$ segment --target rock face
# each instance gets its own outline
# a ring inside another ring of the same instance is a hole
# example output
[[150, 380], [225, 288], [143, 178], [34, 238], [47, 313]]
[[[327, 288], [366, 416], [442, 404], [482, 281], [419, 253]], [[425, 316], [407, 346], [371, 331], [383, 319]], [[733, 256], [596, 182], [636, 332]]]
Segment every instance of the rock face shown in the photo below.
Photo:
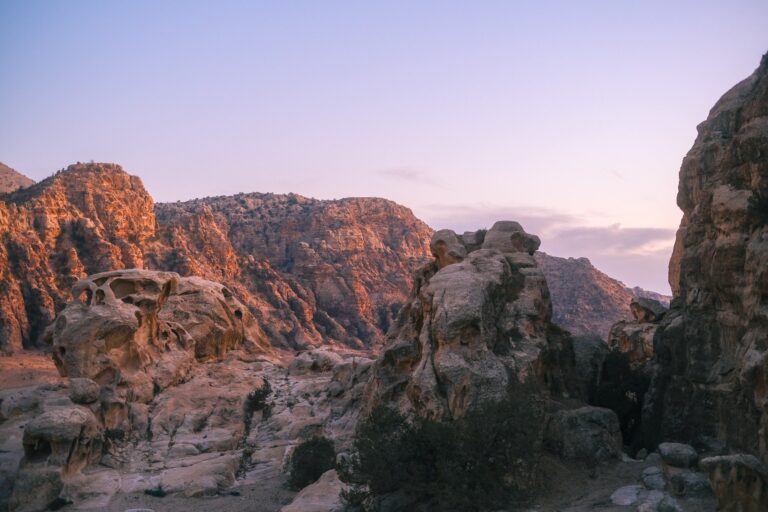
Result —
[[4, 164], [0, 162], [0, 194], [4, 194], [12, 192], [21, 188], [24, 188], [34, 184], [34, 181]]
[[621, 282], [601, 272], [593, 266], [587, 258], [561, 258], [539, 252], [535, 255], [537, 263], [544, 273], [550, 288], [553, 306], [553, 321], [568, 330], [573, 334], [581, 336], [596, 335], [606, 340], [612, 327], [616, 322], [633, 320], [633, 316], [629, 305], [635, 298], [649, 298], [657, 300], [668, 307], [671, 297], [644, 290], [638, 287], [628, 288]]
[[768, 54], [753, 75], [734, 87], [717, 102], [706, 121], [698, 126], [698, 137], [682, 164], [677, 202], [683, 214], [670, 267], [670, 281], [675, 294], [672, 309], [664, 318], [655, 341], [660, 370], [653, 381], [644, 423], [655, 423], [655, 442], [664, 439], [709, 443], [716, 440], [738, 450], [754, 454], [768, 461], [768, 410], [765, 385], [768, 375], [768, 302], [768, 157]]
[[247, 307], [277, 346], [304, 348], [326, 343], [363, 348], [379, 343], [410, 289], [412, 272], [427, 260], [430, 230], [407, 209], [387, 200], [366, 198], [320, 201], [294, 195], [246, 194], [156, 206], [139, 179], [112, 164], [76, 164], [39, 183], [0, 198], [0, 350], [8, 352], [39, 345], [45, 328], [68, 301], [71, 285], [87, 275], [123, 268], [143, 268], [177, 272], [185, 276], [194, 275], [224, 283]]
[[571, 386], [574, 356], [570, 338], [551, 323], [551, 306], [546, 280], [532, 255], [538, 246], [538, 238], [527, 234], [518, 223], [503, 221], [495, 224], [488, 232], [467, 233], [459, 237], [449, 230], [439, 231], [433, 236], [431, 244], [435, 260], [419, 270], [411, 297], [401, 312], [397, 325], [389, 333], [387, 343], [376, 363], [368, 391], [371, 405], [382, 402], [397, 404], [403, 410], [438, 419], [460, 418], [471, 407], [480, 403], [501, 398], [513, 382], [533, 381], [556, 394], [567, 392]]

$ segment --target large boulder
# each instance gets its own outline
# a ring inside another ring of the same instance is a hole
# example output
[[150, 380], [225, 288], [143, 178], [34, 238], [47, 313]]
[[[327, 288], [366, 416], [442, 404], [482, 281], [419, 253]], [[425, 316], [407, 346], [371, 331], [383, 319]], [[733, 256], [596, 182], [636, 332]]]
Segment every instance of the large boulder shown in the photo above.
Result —
[[622, 440], [618, 419], [615, 413], [608, 409], [586, 406], [573, 410], [566, 410], [558, 411], [549, 418], [545, 429], [544, 444], [547, 449], [566, 460], [578, 460], [593, 464], [619, 458], [621, 454]]
[[570, 337], [551, 323], [551, 303], [545, 278], [531, 254], [538, 246], [538, 237], [526, 234], [518, 223], [502, 221], [496, 223], [489, 232], [459, 237], [445, 230], [436, 233], [432, 246], [448, 248], [470, 241], [464, 248], [467, 256], [460, 260], [461, 249], [435, 250], [436, 259], [418, 272], [410, 299], [401, 312], [396, 326], [390, 330], [387, 343], [375, 364], [369, 388], [369, 407], [381, 403], [397, 404], [401, 409], [432, 418], [447, 419], [461, 417], [474, 405], [503, 398], [512, 384], [529, 381], [556, 395], [578, 393], [573, 376], [574, 355]]

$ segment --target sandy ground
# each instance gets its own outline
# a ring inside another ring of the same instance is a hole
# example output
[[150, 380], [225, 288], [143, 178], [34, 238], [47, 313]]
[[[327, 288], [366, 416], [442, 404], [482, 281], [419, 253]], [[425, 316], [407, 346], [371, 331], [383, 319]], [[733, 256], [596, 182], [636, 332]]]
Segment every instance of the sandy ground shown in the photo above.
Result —
[[0, 389], [8, 389], [48, 383], [58, 383], [62, 381], [49, 354], [38, 352], [22, 351], [9, 356], [0, 356]]
[[[239, 495], [226, 494], [218, 496], [190, 498], [175, 495], [159, 498], [141, 494], [117, 495], [109, 505], [103, 512], [123, 512], [130, 509], [149, 509], [155, 512], [185, 512], [190, 511], [209, 512], [277, 512], [285, 505], [289, 504], [296, 494], [285, 487], [285, 478], [281, 477], [266, 479], [257, 484], [239, 487], [235, 490]], [[65, 511], [75, 510], [74, 508], [67, 507], [60, 510]]]

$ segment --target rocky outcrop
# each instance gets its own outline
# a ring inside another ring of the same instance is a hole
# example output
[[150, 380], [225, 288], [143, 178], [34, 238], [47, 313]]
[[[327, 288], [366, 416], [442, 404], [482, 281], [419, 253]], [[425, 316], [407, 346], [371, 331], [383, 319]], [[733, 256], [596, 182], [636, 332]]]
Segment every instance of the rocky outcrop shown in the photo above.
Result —
[[267, 476], [276, 479], [291, 448], [318, 434], [334, 439], [340, 450], [349, 443], [373, 361], [359, 356], [346, 357], [326, 349], [305, 352], [288, 364], [290, 354], [276, 352], [247, 308], [224, 285], [194, 277], [183, 277], [171, 272], [124, 270], [93, 275], [76, 283], [70, 301], [47, 332], [54, 360], [65, 384], [0, 391], [0, 510], [20, 511], [53, 508], [74, 502], [78, 510], [103, 510], [116, 495], [150, 493], [176, 493], [189, 497], [218, 494], [234, 486], [251, 484]]
[[551, 305], [546, 281], [533, 256], [539, 238], [527, 234], [517, 222], [499, 221], [488, 232], [466, 233], [460, 237], [448, 230], [436, 232], [430, 244], [435, 260], [418, 271], [413, 291], [375, 364], [373, 377], [369, 385], [369, 405], [385, 402], [426, 417], [445, 419], [461, 417], [473, 406], [502, 398], [512, 384], [528, 381], [557, 395], [570, 392], [573, 381], [573, 350], [570, 337], [551, 323]]
[[701, 461], [702, 468], [708, 472], [711, 484], [718, 501], [719, 509], [724, 512], [757, 512], [768, 510], [768, 468], [753, 456], [742, 454], [719, 456], [706, 458]]
[[608, 339], [608, 346], [612, 350], [625, 354], [633, 368], [637, 369], [653, 358], [654, 354], [654, 338], [660, 322], [668, 310], [659, 302], [652, 299], [640, 298], [633, 300], [630, 304], [630, 309], [635, 321], [620, 321], [612, 327]]
[[37, 184], [0, 197], [0, 350], [8, 352], [41, 345], [42, 333], [68, 301], [70, 287], [84, 276], [117, 269], [134, 268], [156, 269], [223, 282], [264, 327], [273, 345], [303, 349], [325, 343], [362, 348], [372, 347], [381, 341], [410, 288], [412, 272], [427, 260], [430, 229], [405, 208], [384, 199], [363, 198], [321, 201], [295, 195], [247, 194], [156, 206], [138, 178], [127, 174], [116, 164], [76, 164]]
[[535, 257], [548, 282], [552, 299], [553, 313], [553, 321], [578, 336], [596, 335], [606, 340], [612, 327], [616, 322], [633, 320], [633, 316], [629, 305], [634, 299], [641, 298], [655, 299], [668, 307], [670, 297], [637, 287], [629, 288], [621, 282], [596, 269], [587, 258], [561, 258], [538, 252]]
[[653, 381], [644, 420], [655, 425], [653, 440], [672, 439], [714, 446], [723, 444], [768, 461], [766, 381], [768, 377], [768, 308], [765, 301], [768, 293], [768, 160], [768, 54], [754, 74], [726, 93], [712, 109], [706, 121], [699, 126], [697, 139], [682, 163], [677, 201], [683, 215], [670, 268], [670, 279], [675, 295], [671, 311], [665, 315], [655, 341], [659, 370]]
[[34, 184], [34, 181], [6, 165], [0, 162], [0, 194], [4, 194], [12, 192], [21, 188], [24, 188]]

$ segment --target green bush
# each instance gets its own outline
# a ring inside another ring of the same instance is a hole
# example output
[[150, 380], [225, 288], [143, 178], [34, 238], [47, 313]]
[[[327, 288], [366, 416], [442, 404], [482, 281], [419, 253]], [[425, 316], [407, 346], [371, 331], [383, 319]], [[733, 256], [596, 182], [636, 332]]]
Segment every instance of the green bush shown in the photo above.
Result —
[[266, 399], [272, 392], [271, 386], [268, 380], [264, 379], [262, 386], [258, 388], [256, 388], [248, 394], [244, 406], [246, 413], [251, 415], [256, 411], [263, 410], [267, 404]]
[[321, 475], [327, 471], [335, 468], [336, 453], [333, 442], [324, 437], [315, 437], [302, 443], [296, 447], [290, 458], [288, 466], [289, 482], [290, 487], [295, 490], [299, 490], [316, 481]]
[[[359, 484], [342, 496], [351, 507], [373, 502], [375, 498], [396, 492], [405, 495], [430, 510], [478, 511], [509, 507], [524, 500], [532, 488], [535, 463], [540, 449], [542, 411], [531, 395], [526, 393], [511, 393], [505, 400], [480, 407], [457, 421], [442, 422], [420, 418], [411, 420], [393, 410], [383, 407], [376, 408], [360, 425], [356, 434], [350, 466], [341, 471], [342, 479]], [[366, 489], [369, 494], [367, 498], [362, 493]]]

